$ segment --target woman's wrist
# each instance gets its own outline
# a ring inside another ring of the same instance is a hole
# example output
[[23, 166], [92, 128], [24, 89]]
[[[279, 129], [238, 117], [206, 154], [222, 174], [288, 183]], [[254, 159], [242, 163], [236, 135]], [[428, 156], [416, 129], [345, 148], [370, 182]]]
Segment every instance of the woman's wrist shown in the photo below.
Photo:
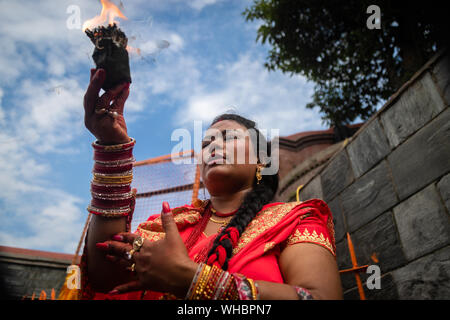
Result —
[[129, 137], [126, 138], [117, 140], [99, 139], [97, 140], [97, 144], [106, 146], [115, 145], [127, 143], [131, 141], [131, 138]]
[[259, 299], [258, 288], [254, 281], [240, 274], [232, 274], [219, 268], [215, 265], [211, 266], [201, 263], [198, 267], [187, 292], [185, 299], [192, 300], [255, 300]]
[[198, 267], [199, 265], [191, 260], [191, 261], [182, 267], [182, 271], [180, 272], [182, 275], [182, 280], [178, 282], [178, 287], [174, 290], [173, 294], [179, 298], [184, 300], [187, 295], [191, 285], [194, 281], [198, 273]]
[[93, 142], [92, 146], [94, 150], [94, 159], [93, 178], [91, 182], [91, 191], [92, 199], [90, 204], [87, 209], [90, 213], [107, 218], [111, 218], [128, 217], [128, 226], [131, 221], [131, 216], [134, 210], [135, 196], [136, 194], [135, 190], [131, 190], [131, 184], [133, 176], [133, 171], [132, 169], [134, 160], [133, 151], [135, 140], [131, 137], [130, 140], [121, 144], [107, 145], [103, 145], [98, 141]]

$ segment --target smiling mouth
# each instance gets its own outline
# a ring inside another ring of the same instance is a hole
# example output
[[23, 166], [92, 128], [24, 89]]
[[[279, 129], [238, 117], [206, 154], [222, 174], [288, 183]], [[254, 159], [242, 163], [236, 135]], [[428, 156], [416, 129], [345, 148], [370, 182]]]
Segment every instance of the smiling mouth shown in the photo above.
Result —
[[[222, 156], [224, 157], [216, 159], [206, 161], [205, 163], [207, 166], [211, 166], [222, 165], [226, 164], [226, 159], [227, 161], [226, 157]], [[222, 162], [221, 160], [222, 158]]]

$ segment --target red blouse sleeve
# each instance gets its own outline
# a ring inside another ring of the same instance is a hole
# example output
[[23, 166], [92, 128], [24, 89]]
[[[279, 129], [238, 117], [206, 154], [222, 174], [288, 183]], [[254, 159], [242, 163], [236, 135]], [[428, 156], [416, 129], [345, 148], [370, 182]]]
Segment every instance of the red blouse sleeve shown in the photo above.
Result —
[[324, 201], [317, 199], [311, 199], [311, 206], [306, 214], [300, 216], [296, 227], [286, 241], [287, 246], [305, 242], [319, 245], [329, 250], [332, 255], [336, 256], [335, 252], [334, 227], [331, 212], [327, 205]]

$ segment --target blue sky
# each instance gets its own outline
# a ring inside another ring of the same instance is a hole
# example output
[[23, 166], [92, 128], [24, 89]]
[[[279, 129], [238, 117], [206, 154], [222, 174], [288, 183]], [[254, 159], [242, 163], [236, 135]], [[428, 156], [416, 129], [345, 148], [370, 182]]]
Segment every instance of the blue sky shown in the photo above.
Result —
[[[87, 214], [85, 209], [90, 200], [89, 187], [93, 163], [91, 144], [94, 138], [84, 127], [82, 101], [93, 62], [91, 57], [93, 46], [81, 30], [67, 27], [67, 8], [72, 5], [80, 7], [81, 23], [100, 13], [100, 4], [98, 0], [42, 1], [14, 1], [2, 0], [0, 6], [0, 119], [0, 245], [70, 253], [74, 252]], [[207, 125], [213, 117], [230, 108], [258, 122], [260, 128], [278, 128], [282, 136], [302, 131], [326, 129], [316, 111], [304, 108], [311, 97], [313, 84], [299, 76], [291, 76], [265, 70], [263, 66], [268, 49], [255, 41], [258, 22], [245, 22], [242, 12], [252, 2], [248, 0], [165, 0], [129, 1], [123, 0], [124, 14], [129, 18], [120, 24], [131, 40], [130, 44], [143, 50], [142, 56], [131, 56], [131, 70], [133, 82], [125, 111], [129, 134], [136, 139], [135, 158], [141, 160], [170, 153], [175, 144], [170, 138], [173, 131], [179, 127], [193, 131], [193, 120], [201, 120]], [[158, 51], [157, 46], [163, 40], [170, 42], [169, 48]]]

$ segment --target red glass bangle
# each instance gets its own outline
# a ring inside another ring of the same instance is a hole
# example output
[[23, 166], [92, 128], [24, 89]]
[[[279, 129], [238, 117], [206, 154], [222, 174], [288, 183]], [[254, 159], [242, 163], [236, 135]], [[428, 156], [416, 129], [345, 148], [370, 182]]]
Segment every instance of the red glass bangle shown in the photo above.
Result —
[[131, 138], [130, 142], [124, 143], [125, 144], [111, 145], [101, 145], [96, 141], [92, 143], [92, 145], [95, 151], [96, 150], [106, 152], [114, 152], [119, 150], [123, 150], [134, 146], [136, 142], [135, 139]]
[[105, 200], [96, 198], [92, 198], [91, 203], [91, 205], [100, 208], [113, 209], [111, 208], [123, 207], [129, 205], [132, 197], [130, 197], [130, 198], [122, 200]]
[[132, 157], [133, 153], [133, 149], [129, 149], [129, 150], [118, 152], [104, 152], [94, 152], [94, 160], [99, 161], [111, 161], [124, 160]]
[[97, 173], [106, 173], [104, 174], [113, 173], [118, 173], [125, 172], [133, 169], [133, 165], [132, 163], [120, 166], [104, 166], [100, 164], [96, 163], [95, 162], [93, 171]]
[[105, 209], [98, 208], [91, 206], [87, 207], [87, 211], [93, 214], [105, 217], [123, 217], [128, 216], [132, 213], [132, 209], [129, 207], [125, 208]]
[[109, 187], [102, 185], [91, 183], [91, 191], [98, 193], [112, 193], [114, 194], [127, 193], [131, 191], [131, 187], [129, 184], [125, 186], [115, 186]]
[[106, 161], [102, 161], [96, 160], [95, 163], [100, 164], [103, 166], [108, 167], [113, 167], [121, 165], [132, 164], [136, 161], [134, 157], [129, 157], [131, 158], [120, 160]]

